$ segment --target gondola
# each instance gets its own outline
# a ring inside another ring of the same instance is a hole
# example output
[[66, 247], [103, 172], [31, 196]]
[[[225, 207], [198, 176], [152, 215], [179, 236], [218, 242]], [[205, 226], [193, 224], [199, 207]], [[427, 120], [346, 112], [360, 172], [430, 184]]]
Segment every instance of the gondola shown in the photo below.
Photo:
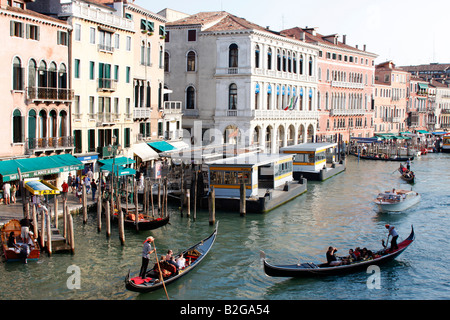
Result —
[[175, 256], [176, 258], [183, 254], [187, 262], [185, 267], [176, 274], [174, 273], [164, 278], [162, 283], [159, 279], [159, 273], [153, 270], [148, 271], [145, 280], [138, 276], [132, 278], [129, 271], [125, 279], [125, 285], [128, 290], [136, 292], [145, 293], [156, 290], [177, 280], [187, 274], [200, 264], [200, 262], [204, 259], [211, 249], [216, 239], [218, 228], [218, 221], [217, 223], [214, 232], [206, 238]]
[[[170, 214], [165, 217], [154, 217], [141, 214], [138, 215], [138, 224], [136, 227], [135, 214], [129, 210], [128, 214], [125, 209], [123, 209], [124, 215], [124, 226], [130, 229], [134, 229], [143, 231], [156, 229], [168, 224], [170, 220]], [[117, 211], [114, 214], [114, 222], [118, 222]]]
[[40, 256], [40, 248], [35, 235], [29, 234], [31, 241], [32, 245], [18, 242], [12, 247], [8, 247], [8, 238], [12, 231], [16, 239], [21, 239], [21, 228], [20, 221], [16, 219], [12, 219], [1, 228], [1, 240], [3, 252], [4, 259], [8, 262], [13, 261], [21, 261], [25, 262], [28, 260], [38, 260]]
[[319, 264], [309, 263], [305, 263], [290, 265], [273, 265], [267, 262], [264, 252], [261, 251], [261, 259], [263, 260], [264, 270], [265, 274], [272, 277], [311, 277], [336, 275], [354, 272], [361, 270], [366, 270], [371, 265], [380, 265], [394, 259], [398, 256], [411, 245], [415, 238], [414, 230], [412, 226], [412, 231], [408, 238], [398, 244], [398, 249], [392, 251], [389, 249], [383, 249], [377, 252], [380, 256], [374, 259], [357, 262], [348, 265], [330, 266], [325, 263]]
[[401, 178], [405, 181], [413, 184], [415, 181], [415, 176], [414, 172], [407, 169], [401, 164], [400, 163], [400, 167], [398, 170], [401, 175]]
[[363, 155], [353, 152], [351, 152], [349, 153], [359, 158], [360, 159], [369, 160], [388, 161], [406, 162], [409, 159], [411, 162], [414, 158], [414, 156], [402, 157], [379, 157], [375, 156]]

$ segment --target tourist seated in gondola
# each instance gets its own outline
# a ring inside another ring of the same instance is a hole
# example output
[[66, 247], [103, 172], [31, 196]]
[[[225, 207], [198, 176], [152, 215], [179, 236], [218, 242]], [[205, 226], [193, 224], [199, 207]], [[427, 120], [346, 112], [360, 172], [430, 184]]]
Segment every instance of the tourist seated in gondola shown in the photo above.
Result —
[[177, 263], [179, 269], [181, 270], [186, 267], [186, 259], [185, 259], [183, 254], [181, 254], [179, 258], [176, 259], [176, 263]]
[[165, 260], [170, 264], [172, 265], [176, 268], [175, 270], [175, 274], [178, 274], [179, 270], [179, 266], [178, 265], [175, 261], [175, 259], [172, 255], [170, 258], [171, 259], [166, 260], [168, 259]]
[[342, 264], [342, 261], [339, 261], [335, 254], [337, 251], [337, 249], [331, 246], [330, 246], [327, 252], [326, 251], [327, 264], [330, 266], [338, 266]]
[[16, 244], [16, 239], [14, 234], [14, 230], [13, 232], [12, 230], [8, 238], [7, 244], [9, 248], [14, 248]]

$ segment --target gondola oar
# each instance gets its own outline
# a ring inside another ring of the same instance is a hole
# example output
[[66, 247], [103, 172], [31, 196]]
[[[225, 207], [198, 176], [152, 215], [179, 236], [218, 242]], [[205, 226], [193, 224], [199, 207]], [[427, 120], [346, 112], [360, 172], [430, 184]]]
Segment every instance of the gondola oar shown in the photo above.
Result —
[[162, 282], [166, 295], [167, 299], [170, 300], [167, 292], [163, 278], [162, 273], [159, 262], [156, 250], [156, 245], [154, 241], [153, 241], [155, 249], [154, 249], [156, 260], [156, 262], [158, 266], [160, 278], [161, 283]]

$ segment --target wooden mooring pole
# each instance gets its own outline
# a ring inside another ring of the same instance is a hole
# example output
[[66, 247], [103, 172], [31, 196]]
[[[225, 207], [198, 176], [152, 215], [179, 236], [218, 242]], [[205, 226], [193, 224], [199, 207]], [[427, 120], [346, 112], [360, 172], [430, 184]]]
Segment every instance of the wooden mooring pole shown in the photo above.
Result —
[[110, 206], [110, 202], [108, 201], [105, 202], [106, 208], [105, 212], [106, 220], [106, 236], [109, 237], [110, 237], [111, 233], [111, 226], [110, 221], [111, 217]]
[[87, 185], [83, 184], [82, 189], [82, 201], [83, 219], [83, 223], [86, 224], [87, 222], [87, 199], [86, 190], [86, 186]]
[[241, 216], [245, 216], [246, 214], [246, 188], [245, 184], [242, 183], [240, 186], [240, 214]]
[[73, 255], [75, 249], [74, 232], [73, 219], [72, 215], [69, 213], [67, 213], [68, 227], [68, 241], [70, 249]]
[[46, 229], [47, 241], [46, 246], [48, 255], [51, 256], [52, 252], [52, 241], [51, 237], [52, 233], [51, 228], [52, 230], [51, 219], [51, 210], [46, 216]]
[[215, 223], [215, 190], [213, 186], [211, 186], [211, 189], [208, 200], [209, 200], [209, 223], [210, 225], [214, 225]]

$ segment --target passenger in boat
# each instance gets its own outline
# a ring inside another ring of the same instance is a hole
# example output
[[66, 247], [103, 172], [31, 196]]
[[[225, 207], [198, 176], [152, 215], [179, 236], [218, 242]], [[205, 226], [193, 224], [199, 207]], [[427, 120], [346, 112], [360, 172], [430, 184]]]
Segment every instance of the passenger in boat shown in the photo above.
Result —
[[389, 226], [391, 225], [387, 224], [385, 226], [387, 230], [388, 228], [389, 233], [388, 237], [391, 236], [392, 236], [391, 245], [391, 251], [397, 250], [398, 249], [397, 240], [399, 235], [398, 235], [397, 231], [396, 231], [394, 226]]
[[154, 252], [154, 248], [153, 250], [151, 244], [154, 240], [153, 236], [148, 236], [144, 242], [143, 250], [142, 255], [142, 263], [139, 276], [143, 279], [145, 279], [146, 274], [149, 261], [150, 258], [150, 254]]
[[11, 231], [9, 237], [8, 236], [8, 241], [7, 243], [8, 247], [12, 248], [15, 247], [16, 243], [16, 239], [14, 235], [14, 233], [15, 232]]
[[166, 261], [169, 261], [171, 258], [173, 254], [173, 251], [172, 250], [168, 250], [167, 254], [165, 258]]
[[326, 254], [327, 262], [329, 266], [338, 266], [342, 264], [342, 262], [338, 260], [335, 254], [337, 251], [338, 250], [334, 247], [330, 246]]
[[175, 259], [172, 255], [169, 260], [166, 259], [167, 262], [175, 267], [175, 272], [177, 275], [179, 271], [179, 267], [175, 260]]
[[27, 241], [29, 233], [30, 225], [31, 227], [32, 220], [26, 217], [20, 220], [21, 230], [21, 236], [24, 242], [28, 242]]
[[361, 251], [359, 247], [356, 247], [354, 251], [355, 259], [357, 261], [361, 260]]
[[185, 259], [183, 254], [182, 253], [178, 259], [176, 259], [176, 263], [177, 263], [179, 269], [183, 269], [186, 265], [186, 259]]

